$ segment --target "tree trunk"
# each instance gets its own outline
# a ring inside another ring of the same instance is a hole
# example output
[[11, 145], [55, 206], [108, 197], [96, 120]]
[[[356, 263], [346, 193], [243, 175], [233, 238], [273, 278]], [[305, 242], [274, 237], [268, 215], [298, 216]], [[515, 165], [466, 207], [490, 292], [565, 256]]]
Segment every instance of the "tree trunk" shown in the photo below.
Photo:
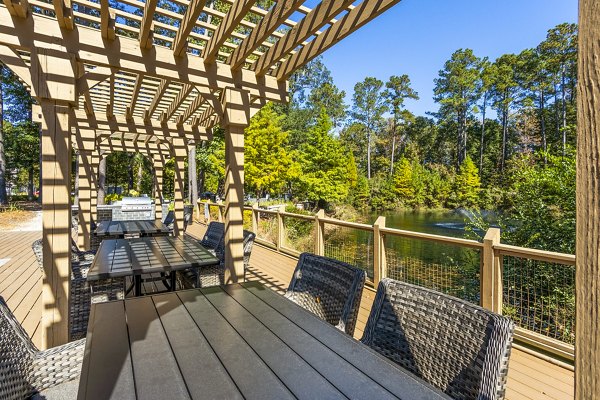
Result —
[[546, 155], [547, 149], [546, 131], [545, 112], [545, 94], [542, 88], [540, 91], [540, 118], [541, 126], [542, 146], [544, 154], [543, 156], [544, 160], [544, 165], [548, 164], [547, 163], [547, 153]]
[[137, 172], [136, 187], [136, 191], [140, 194], [141, 194], [142, 188], [143, 172], [143, 168], [144, 160], [140, 158], [138, 165]]
[[105, 205], [105, 196], [106, 192], [105, 188], [106, 176], [106, 170], [107, 156], [102, 156], [99, 162], [98, 171], [98, 176], [97, 187], [98, 191], [97, 196], [97, 205]]
[[128, 168], [128, 191], [132, 190], [134, 186], [134, 179], [133, 166], [134, 158], [135, 154], [131, 154], [129, 159]]
[[189, 185], [188, 183], [189, 200], [194, 208], [197, 206], [198, 196], [198, 183], [197, 179], [196, 156], [196, 149], [195, 145], [190, 147], [188, 154], [188, 175]]
[[397, 124], [395, 118], [393, 122], [392, 133], [392, 147], [390, 161], [390, 176], [393, 176], [394, 162], [395, 151], [396, 133], [396, 128]]
[[367, 176], [370, 181], [371, 178], [371, 132], [370, 128], [368, 128], [367, 135]]
[[482, 172], [483, 166], [484, 142], [485, 132], [485, 119], [487, 103], [487, 90], [484, 94], [483, 101], [482, 123], [482, 125], [480, 143], [480, 156], [479, 169], [480, 177]]
[[561, 89], [562, 123], [562, 145], [563, 157], [566, 153], [566, 136], [567, 132], [566, 109], [566, 86], [565, 77], [566, 73], [565, 69], [565, 65], [563, 63], [561, 74]]
[[502, 144], [501, 167], [501, 171], [504, 171], [507, 151], [506, 152], [507, 146], [507, 122], [508, 116], [507, 118], [508, 111], [506, 106], [505, 106], [502, 112]]
[[34, 168], [33, 164], [30, 164], [28, 170], [28, 199], [29, 201], [33, 201], [34, 197]]
[[6, 187], [6, 162], [4, 144], [3, 116], [3, 94], [4, 66], [0, 63], [0, 205], [4, 205], [8, 204], [8, 199]]

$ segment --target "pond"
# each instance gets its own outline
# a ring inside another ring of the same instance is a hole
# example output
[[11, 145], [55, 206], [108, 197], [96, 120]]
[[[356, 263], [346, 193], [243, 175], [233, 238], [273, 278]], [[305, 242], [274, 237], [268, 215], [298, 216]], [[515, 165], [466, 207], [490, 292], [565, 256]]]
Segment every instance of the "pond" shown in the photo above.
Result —
[[[387, 235], [385, 241], [387, 268], [387, 276], [445, 292], [478, 303], [479, 295], [479, 279], [480, 251], [472, 249], [420, 239], [405, 238], [393, 235]], [[410, 231], [462, 238], [467, 236], [465, 229], [471, 217], [467, 210], [447, 211], [399, 211], [366, 215], [364, 220], [371, 225], [380, 214], [386, 217], [386, 226]], [[345, 228], [341, 228], [326, 232], [326, 255], [344, 260], [366, 269], [369, 276], [373, 278], [373, 233]]]

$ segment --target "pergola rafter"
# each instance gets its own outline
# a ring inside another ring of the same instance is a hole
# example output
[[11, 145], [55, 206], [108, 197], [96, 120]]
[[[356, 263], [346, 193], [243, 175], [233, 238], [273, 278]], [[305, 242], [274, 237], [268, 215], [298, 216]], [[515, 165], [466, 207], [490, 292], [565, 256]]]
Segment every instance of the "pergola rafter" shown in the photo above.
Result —
[[[151, 156], [157, 172], [155, 186], [157, 205], [161, 204], [162, 166], [167, 159], [174, 159], [174, 190], [175, 236], [183, 232], [184, 172], [190, 146], [212, 138], [212, 128], [218, 124], [225, 132], [226, 183], [225, 282], [236, 282], [244, 277], [242, 239], [243, 232], [244, 132], [252, 115], [268, 101], [285, 102], [288, 98], [287, 77], [317, 55], [400, 0], [322, 0], [311, 10], [301, 0], [279, 1], [264, 9], [254, 0], [224, 0], [228, 10], [218, 10], [207, 0], [168, 0], [173, 4], [159, 6], [158, 0], [121, 0], [119, 8], [112, 8], [108, 0], [96, 3], [85, 0], [3, 0], [0, 10], [0, 60], [13, 70], [30, 89], [37, 101], [33, 118], [42, 124], [42, 178], [44, 261], [43, 319], [42, 326], [44, 347], [65, 342], [68, 325], [68, 287], [70, 240], [70, 150], [77, 148], [81, 174], [95, 174], [103, 154], [115, 151], [139, 152]], [[81, 232], [89, 233], [95, 210], [95, 178], [87, 175], [79, 197]]]

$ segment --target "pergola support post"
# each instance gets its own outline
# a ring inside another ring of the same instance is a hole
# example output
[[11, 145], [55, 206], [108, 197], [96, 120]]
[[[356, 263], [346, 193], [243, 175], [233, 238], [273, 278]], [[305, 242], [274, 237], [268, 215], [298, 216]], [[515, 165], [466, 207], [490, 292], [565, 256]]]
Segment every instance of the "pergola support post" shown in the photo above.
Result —
[[42, 211], [43, 265], [44, 269], [42, 295], [42, 348], [48, 348], [68, 342], [70, 273], [71, 233], [70, 161], [69, 155], [71, 150], [69, 118], [70, 112], [69, 107], [58, 105], [55, 101], [41, 100], [42, 144], [42, 163], [41, 167], [42, 185]]
[[579, 5], [577, 124], [577, 136], [576, 219], [576, 292], [575, 371], [575, 399], [579, 400], [600, 398], [600, 223], [599, 219], [600, 195], [598, 188], [600, 184], [600, 140], [600, 63], [598, 59], [600, 55], [600, 2], [593, 0], [580, 0]]
[[78, 245], [86, 250], [90, 249], [91, 226], [92, 218], [92, 182], [94, 175], [92, 165], [92, 151], [80, 150], [78, 155], [79, 159], [78, 168], [79, 179], [78, 208]]
[[188, 155], [187, 146], [183, 138], [173, 138], [174, 168], [174, 211], [175, 217], [173, 234], [176, 236], [182, 235], [184, 231], [184, 203], [185, 199], [184, 195], [185, 183], [185, 162]]
[[243, 250], [243, 223], [244, 171], [244, 129], [248, 126], [250, 117], [249, 93], [243, 90], [229, 88], [224, 90], [222, 104], [223, 113], [222, 126], [225, 131], [225, 224], [225, 268], [224, 283], [228, 284], [243, 281], [244, 277]]
[[41, 140], [42, 220], [43, 257], [42, 316], [41, 324], [42, 340], [42, 348], [48, 348], [69, 342], [69, 307], [71, 239], [71, 198], [70, 194], [71, 144], [71, 118], [73, 114], [72, 106], [76, 104], [75, 57], [59, 46], [50, 48], [36, 48], [31, 54], [31, 67], [32, 85], [40, 106], [36, 108], [35, 119], [41, 123]]
[[163, 189], [163, 160], [159, 157], [155, 156], [153, 164], [154, 172], [154, 188], [155, 210], [155, 218], [157, 221], [161, 221], [163, 216], [162, 214], [163, 194], [162, 187]]

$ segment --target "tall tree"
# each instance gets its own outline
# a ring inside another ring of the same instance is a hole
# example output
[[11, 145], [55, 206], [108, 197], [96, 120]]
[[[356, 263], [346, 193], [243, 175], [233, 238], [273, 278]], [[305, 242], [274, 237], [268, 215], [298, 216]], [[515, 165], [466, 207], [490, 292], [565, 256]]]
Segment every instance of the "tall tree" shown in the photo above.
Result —
[[319, 114], [321, 107], [325, 108], [327, 113], [330, 117], [334, 126], [338, 126], [346, 118], [346, 105], [344, 104], [344, 100], [346, 93], [338, 88], [331, 82], [327, 82], [312, 89], [308, 97], [308, 106], [313, 110], [315, 117]]
[[457, 169], [467, 156], [467, 125], [474, 111], [474, 107], [481, 94], [481, 81], [480, 77], [481, 65], [481, 59], [475, 56], [471, 49], [460, 49], [453, 53], [450, 59], [445, 64], [443, 70], [439, 71], [439, 78], [435, 79], [434, 100], [440, 104], [439, 114], [443, 119], [452, 120], [456, 123], [456, 161]]
[[97, 205], [105, 205], [106, 186], [105, 188], [106, 181], [107, 163], [107, 155], [102, 155], [99, 162], [98, 171], [98, 175], [97, 180], [98, 178], [97, 195]]
[[513, 54], [504, 54], [495, 61], [492, 67], [493, 72], [493, 90], [494, 106], [501, 118], [502, 134], [502, 141], [500, 165], [500, 170], [504, 171], [508, 154], [509, 128], [509, 120], [512, 107], [519, 96], [520, 85], [519, 82], [519, 75], [521, 68], [519, 57]]
[[339, 140], [331, 135], [332, 124], [323, 107], [316, 123], [309, 131], [309, 140], [301, 147], [300, 160], [301, 172], [298, 177], [299, 182], [302, 193], [309, 199], [318, 201], [320, 206], [324, 207], [326, 202], [335, 202], [347, 199], [356, 167], [348, 164], [353, 160]]
[[383, 86], [383, 82], [373, 77], [366, 77], [364, 81], [356, 84], [354, 88], [352, 117], [356, 121], [360, 123], [364, 126], [366, 133], [367, 155], [367, 178], [371, 180], [371, 157], [373, 137], [377, 126], [381, 124], [383, 114], [387, 109], [381, 91]]
[[252, 118], [248, 127], [245, 131], [245, 158], [244, 173], [245, 183], [249, 190], [263, 198], [266, 194], [280, 194], [288, 180], [292, 162], [291, 158], [286, 148], [288, 133], [282, 129], [282, 116], [278, 116], [274, 110], [272, 103], [268, 103]]
[[410, 85], [410, 78], [405, 74], [400, 76], [391, 76], [385, 85], [387, 89], [383, 92], [383, 96], [387, 101], [392, 113], [392, 125], [391, 129], [392, 139], [392, 145], [390, 157], [390, 176], [393, 176], [394, 158], [396, 150], [396, 144], [398, 129], [401, 119], [405, 99], [411, 99], [418, 100], [419, 98], [418, 94]]
[[[560, 93], [560, 109], [558, 101], [555, 104], [556, 109], [560, 114], [560, 118], [557, 118], [557, 127], [561, 138], [563, 154], [565, 156], [567, 140], [567, 98], [568, 96], [573, 100], [575, 92], [573, 82], [575, 79], [577, 68], [577, 24], [562, 23], [549, 30], [545, 41], [540, 44], [540, 50], [547, 60], [548, 69], [554, 76], [555, 85], [559, 88], [555, 92], [555, 99], [558, 99], [558, 93]], [[568, 88], [572, 88], [570, 92]]]
[[485, 138], [486, 114], [492, 82], [491, 64], [487, 58], [482, 59], [481, 68], [481, 86], [482, 98], [481, 111], [482, 115], [481, 126], [480, 148], [479, 171], [483, 171], [484, 144]]

